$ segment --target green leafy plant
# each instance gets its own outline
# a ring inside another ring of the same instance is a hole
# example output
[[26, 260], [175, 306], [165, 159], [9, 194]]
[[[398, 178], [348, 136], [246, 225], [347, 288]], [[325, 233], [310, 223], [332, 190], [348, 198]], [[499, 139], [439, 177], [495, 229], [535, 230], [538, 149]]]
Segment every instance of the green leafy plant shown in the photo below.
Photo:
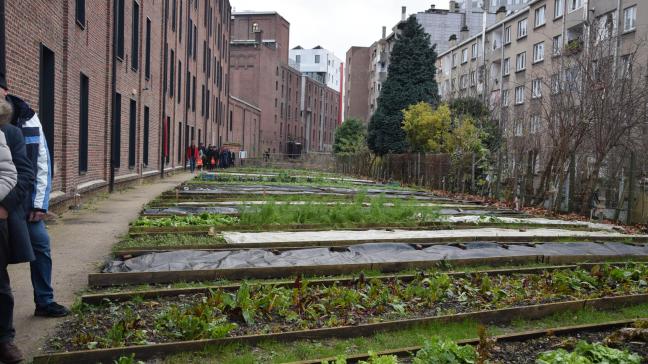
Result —
[[418, 351], [413, 361], [414, 364], [474, 364], [477, 358], [477, 354], [474, 348], [469, 345], [461, 346], [457, 345], [454, 341], [437, 336], [433, 336], [430, 340], [425, 340], [424, 348]]
[[572, 352], [568, 352], [563, 348], [543, 353], [538, 357], [536, 364], [641, 364], [641, 359], [638, 355], [612, 348], [596, 343], [592, 344], [584, 341], [579, 341]]

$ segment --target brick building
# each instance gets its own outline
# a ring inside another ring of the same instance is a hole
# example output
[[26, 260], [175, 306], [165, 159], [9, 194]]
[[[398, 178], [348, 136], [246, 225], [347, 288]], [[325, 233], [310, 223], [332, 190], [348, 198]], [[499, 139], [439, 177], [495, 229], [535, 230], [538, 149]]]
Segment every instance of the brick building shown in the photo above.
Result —
[[369, 73], [370, 47], [358, 47], [354, 46], [347, 51], [346, 58], [346, 78], [344, 100], [344, 108], [345, 120], [352, 118], [368, 123], [369, 119], [368, 112], [368, 95]]
[[295, 64], [289, 60], [289, 39], [290, 23], [276, 12], [242, 12], [233, 14], [231, 50], [231, 75], [232, 95], [256, 106], [260, 109], [259, 146], [261, 152], [269, 152], [275, 154], [300, 154], [304, 152], [329, 152], [332, 148], [332, 141], [340, 109], [340, 93], [328, 87], [323, 83], [301, 73]]
[[31, 0], [11, 1], [1, 0], [0, 9], [4, 23], [0, 31], [0, 68], [6, 75], [10, 92], [25, 99], [39, 114], [53, 158], [53, 203], [69, 199], [76, 194], [161, 174], [184, 166], [184, 148], [191, 140], [208, 144], [223, 145], [240, 137], [245, 147], [255, 138], [253, 126], [258, 120], [258, 108], [244, 101], [234, 99], [230, 107], [229, 86], [229, 55], [231, 7], [228, 0], [116, 0], [112, 1], [84, 0]]

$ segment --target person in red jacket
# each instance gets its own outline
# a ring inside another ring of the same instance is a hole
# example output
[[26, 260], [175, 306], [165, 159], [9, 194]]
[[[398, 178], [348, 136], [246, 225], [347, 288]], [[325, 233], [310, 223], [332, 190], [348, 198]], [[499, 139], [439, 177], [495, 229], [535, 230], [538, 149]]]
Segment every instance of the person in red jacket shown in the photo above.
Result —
[[196, 167], [196, 163], [197, 159], [201, 156], [199, 154], [199, 150], [195, 144], [195, 141], [192, 140], [191, 144], [188, 148], [187, 146], [186, 154], [186, 158], [189, 163], [189, 165], [191, 173], [194, 173]]

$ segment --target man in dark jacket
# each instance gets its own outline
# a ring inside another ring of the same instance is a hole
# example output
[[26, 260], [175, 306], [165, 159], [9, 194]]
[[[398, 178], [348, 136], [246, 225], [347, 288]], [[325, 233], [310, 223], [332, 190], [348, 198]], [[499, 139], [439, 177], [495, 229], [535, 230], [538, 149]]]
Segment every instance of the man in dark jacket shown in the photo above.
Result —
[[13, 95], [9, 95], [4, 75], [0, 75], [0, 96], [4, 96], [13, 106], [14, 112], [12, 123], [20, 129], [24, 137], [28, 159], [30, 160], [35, 179], [32, 185], [32, 192], [27, 202], [29, 206], [27, 216], [29, 236], [35, 259], [30, 264], [32, 285], [34, 289], [35, 315], [46, 317], [60, 317], [67, 316], [70, 312], [67, 308], [55, 302], [51, 281], [52, 275], [51, 242], [44, 222], [49, 206], [49, 199], [51, 191], [51, 162], [47, 144], [39, 118], [32, 108], [23, 100]]
[[34, 255], [31, 245], [27, 224], [28, 201], [35, 179], [32, 166], [27, 156], [22, 131], [13, 125], [2, 124], [0, 130], [5, 136], [7, 144], [12, 154], [12, 160], [17, 172], [17, 185], [0, 202], [0, 209], [3, 214], [9, 214], [6, 222], [8, 230], [0, 231], [1, 237], [7, 243], [2, 246], [0, 269], [0, 361], [7, 363], [17, 363], [23, 360], [22, 354], [13, 342], [15, 335], [15, 331], [13, 327], [13, 310], [14, 304], [9, 278], [5, 265], [26, 262], [34, 261]]

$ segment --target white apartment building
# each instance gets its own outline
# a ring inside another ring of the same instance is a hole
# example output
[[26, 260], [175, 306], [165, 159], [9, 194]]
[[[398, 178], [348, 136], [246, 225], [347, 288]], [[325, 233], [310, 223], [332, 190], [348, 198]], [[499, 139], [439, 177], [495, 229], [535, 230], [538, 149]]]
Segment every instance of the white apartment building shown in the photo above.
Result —
[[342, 61], [331, 52], [319, 46], [309, 49], [304, 49], [300, 45], [290, 50], [289, 55], [292, 65], [298, 68], [300, 72], [318, 81], [339, 92], [342, 90], [341, 85], [343, 74]]

